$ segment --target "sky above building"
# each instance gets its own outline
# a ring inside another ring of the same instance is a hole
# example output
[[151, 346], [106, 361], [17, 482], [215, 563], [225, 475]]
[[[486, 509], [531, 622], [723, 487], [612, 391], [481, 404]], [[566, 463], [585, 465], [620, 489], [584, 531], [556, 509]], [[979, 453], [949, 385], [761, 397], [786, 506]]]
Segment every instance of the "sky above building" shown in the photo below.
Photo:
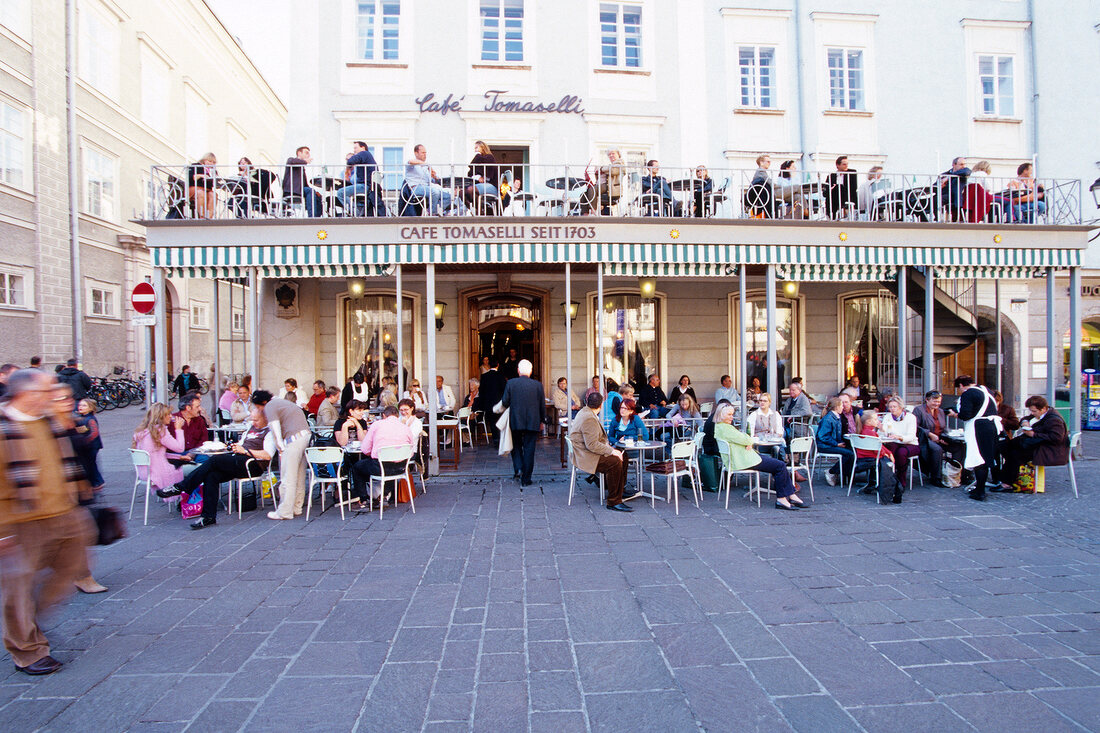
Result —
[[208, 5], [217, 15], [233, 35], [237, 37], [243, 48], [284, 103], [289, 103], [289, 52], [291, 37], [290, 14], [291, 0], [206, 0]]

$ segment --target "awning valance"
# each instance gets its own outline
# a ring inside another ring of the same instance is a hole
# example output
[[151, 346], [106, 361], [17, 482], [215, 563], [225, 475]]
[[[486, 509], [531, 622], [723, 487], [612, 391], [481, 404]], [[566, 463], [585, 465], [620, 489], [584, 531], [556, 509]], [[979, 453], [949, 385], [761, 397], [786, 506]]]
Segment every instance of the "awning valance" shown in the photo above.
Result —
[[804, 279], [871, 279], [898, 266], [933, 266], [957, 277], [999, 277], [995, 272], [1018, 273], [1035, 268], [1080, 266], [1080, 249], [1038, 249], [857, 246], [820, 246], [656, 243], [648, 244], [580, 243], [431, 244], [408, 243], [377, 245], [151, 247], [154, 265], [184, 277], [241, 276], [254, 266], [266, 277], [340, 277], [385, 274], [380, 268], [398, 264], [469, 264], [474, 265], [572, 263], [606, 264], [613, 274], [628, 275], [655, 268], [654, 274], [683, 272], [683, 276], [721, 276], [730, 275], [729, 266], [770, 264], [817, 268], [803, 271], [812, 276]]

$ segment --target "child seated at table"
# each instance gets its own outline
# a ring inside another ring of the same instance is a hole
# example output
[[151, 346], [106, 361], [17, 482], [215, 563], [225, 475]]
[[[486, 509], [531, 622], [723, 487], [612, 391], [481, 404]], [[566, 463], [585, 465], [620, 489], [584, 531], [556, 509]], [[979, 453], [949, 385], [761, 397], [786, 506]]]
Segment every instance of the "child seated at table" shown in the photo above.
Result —
[[[889, 499], [895, 503], [901, 503], [901, 488], [896, 477], [895, 456], [881, 443], [877, 451], [862, 449], [855, 449], [856, 461], [855, 472], [867, 471], [868, 475], [866, 484], [860, 489], [860, 493], [873, 493], [877, 491], [883, 504]], [[878, 438], [880, 425], [878, 415], [872, 411], [865, 411], [863, 415], [860, 435]], [[878, 486], [874, 485], [872, 478], [876, 459], [878, 463]]]

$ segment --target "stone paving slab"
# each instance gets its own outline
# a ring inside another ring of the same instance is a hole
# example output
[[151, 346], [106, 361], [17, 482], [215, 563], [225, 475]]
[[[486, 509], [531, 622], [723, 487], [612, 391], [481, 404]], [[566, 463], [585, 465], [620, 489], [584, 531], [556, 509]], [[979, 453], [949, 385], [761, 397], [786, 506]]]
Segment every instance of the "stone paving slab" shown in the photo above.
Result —
[[[728, 511], [709, 493], [697, 509], [685, 493], [678, 517], [668, 505], [637, 503], [633, 515], [606, 512], [589, 485], [566, 507], [567, 475], [557, 469], [556, 443], [545, 442], [532, 488], [522, 491], [510, 480], [510, 461], [483, 450], [463, 455], [463, 472], [432, 479], [416, 507], [341, 519], [334, 510], [292, 522], [270, 522], [259, 512], [220, 517], [217, 526], [196, 533], [157, 500], [144, 527], [140, 499], [128, 540], [95, 551], [97, 578], [110, 587], [108, 594], [76, 597], [44, 623], [56, 655], [67, 665], [59, 674], [37, 680], [0, 668], [0, 730], [269, 731], [808, 731], [1100, 731], [1100, 521], [1086, 509], [1098, 486], [1095, 460], [1076, 463], [1082, 499], [1073, 500], [1064, 468], [1050, 471], [1045, 496], [997, 495], [979, 505], [957, 492], [916, 487], [898, 507], [817, 483], [815, 506], [798, 514], [757, 507], [734, 494]], [[128, 507], [132, 475], [125, 452], [140, 412], [134, 408], [102, 416], [108, 503]], [[1100, 451], [1100, 437], [1089, 434], [1085, 450]]]

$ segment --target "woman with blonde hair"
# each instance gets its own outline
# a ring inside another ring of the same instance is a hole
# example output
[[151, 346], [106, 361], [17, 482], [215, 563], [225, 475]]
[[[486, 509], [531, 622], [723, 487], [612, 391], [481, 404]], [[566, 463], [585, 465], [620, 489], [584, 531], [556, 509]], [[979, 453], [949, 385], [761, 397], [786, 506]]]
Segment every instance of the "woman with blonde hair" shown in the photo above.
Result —
[[147, 471], [143, 468], [138, 469], [138, 479], [145, 480], [147, 474], [154, 487], [163, 489], [169, 487], [183, 479], [183, 471], [168, 462], [168, 452], [182, 453], [185, 446], [182, 418], [173, 416], [169, 407], [162, 403], [154, 403], [149, 409], [134, 434], [132, 448], [142, 450], [149, 454], [150, 464]]
[[216, 202], [215, 188], [217, 177], [216, 167], [217, 163], [216, 157], [213, 152], [208, 152], [196, 163], [188, 167], [187, 175], [188, 183], [188, 193], [193, 205], [195, 218], [214, 218]]
[[496, 159], [488, 145], [479, 139], [474, 145], [475, 155], [470, 163], [467, 176], [473, 180], [473, 184], [466, 187], [463, 197], [467, 205], [473, 208], [478, 198], [487, 195], [497, 195], [499, 190], [499, 168]]
[[730, 404], [724, 404], [715, 410], [717, 414], [714, 430], [714, 441], [728, 444], [728, 451], [722, 456], [728, 470], [735, 471], [750, 469], [770, 475], [776, 496], [775, 508], [783, 510], [794, 510], [806, 508], [805, 504], [797, 495], [798, 488], [793, 484], [790, 474], [785, 463], [769, 456], [762, 456], [752, 448], [753, 438], [733, 426], [732, 421], [735, 410]]

